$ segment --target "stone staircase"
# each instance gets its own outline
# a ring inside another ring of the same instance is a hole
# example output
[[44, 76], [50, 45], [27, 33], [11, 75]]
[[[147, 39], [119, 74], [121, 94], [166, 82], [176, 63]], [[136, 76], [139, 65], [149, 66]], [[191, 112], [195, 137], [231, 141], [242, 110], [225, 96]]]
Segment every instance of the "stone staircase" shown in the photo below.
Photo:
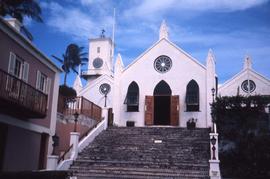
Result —
[[80, 153], [77, 159], [72, 165], [70, 169], [78, 179], [99, 178], [140, 178], [144, 179], [149, 178], [181, 178], [186, 179], [205, 178], [209, 178], [209, 165], [208, 161], [210, 157], [209, 146], [209, 136], [208, 129], [203, 129], [187, 130], [186, 128], [170, 127], [114, 127], [108, 129], [100, 134], [93, 142]]

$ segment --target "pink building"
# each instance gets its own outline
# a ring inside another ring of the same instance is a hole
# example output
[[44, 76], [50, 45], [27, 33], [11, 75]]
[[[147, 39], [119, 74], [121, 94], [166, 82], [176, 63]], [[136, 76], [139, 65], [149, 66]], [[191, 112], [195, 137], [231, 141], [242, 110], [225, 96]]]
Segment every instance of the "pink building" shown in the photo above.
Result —
[[43, 169], [46, 167], [46, 158], [52, 151], [52, 137], [55, 133], [57, 113], [57, 103], [59, 83], [59, 73], [62, 71], [56, 65], [20, 33], [20, 23], [15, 19], [11, 19], [6, 21], [0, 17], [0, 105], [0, 171], [17, 171]]

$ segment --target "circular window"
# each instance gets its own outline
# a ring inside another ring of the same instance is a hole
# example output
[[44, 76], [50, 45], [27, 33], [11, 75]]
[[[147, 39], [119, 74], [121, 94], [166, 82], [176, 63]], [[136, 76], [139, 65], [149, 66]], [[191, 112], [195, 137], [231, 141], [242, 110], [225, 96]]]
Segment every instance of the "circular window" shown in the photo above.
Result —
[[244, 82], [243, 80], [241, 87], [243, 91], [249, 93], [247, 92], [252, 92], [256, 89], [256, 85], [254, 81], [250, 80], [245, 80]]
[[108, 83], [104, 83], [100, 85], [99, 89], [100, 93], [106, 95], [110, 92], [111, 88], [109, 84]]
[[164, 73], [170, 70], [172, 66], [172, 62], [170, 58], [168, 56], [162, 55], [163, 56], [159, 56], [156, 60], [155, 58], [154, 65], [155, 70], [161, 73]]
[[102, 67], [103, 63], [103, 60], [100, 58], [95, 58], [93, 62], [93, 64], [94, 68], [98, 68]]

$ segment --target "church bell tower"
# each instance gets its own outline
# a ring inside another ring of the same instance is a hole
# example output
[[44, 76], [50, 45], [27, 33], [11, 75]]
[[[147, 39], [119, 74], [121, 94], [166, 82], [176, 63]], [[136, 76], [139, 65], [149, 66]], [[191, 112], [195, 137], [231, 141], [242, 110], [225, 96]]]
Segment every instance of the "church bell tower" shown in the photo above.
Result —
[[110, 76], [113, 75], [112, 69], [113, 67], [112, 62], [113, 64], [113, 43], [111, 39], [112, 38], [109, 38], [105, 37], [104, 32], [106, 31], [102, 30], [102, 32], [99, 38], [91, 39], [89, 41], [89, 52], [88, 65], [88, 69], [87, 71], [83, 71], [82, 76], [83, 78], [87, 80], [88, 83], [94, 80], [100, 76], [101, 76], [106, 74]]

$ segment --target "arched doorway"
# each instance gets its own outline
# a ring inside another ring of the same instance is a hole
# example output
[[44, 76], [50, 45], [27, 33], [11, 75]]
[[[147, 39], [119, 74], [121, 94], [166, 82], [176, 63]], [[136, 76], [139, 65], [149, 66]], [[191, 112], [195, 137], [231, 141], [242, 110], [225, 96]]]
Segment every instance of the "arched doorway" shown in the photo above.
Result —
[[171, 111], [170, 113], [171, 107], [171, 98], [172, 92], [169, 85], [164, 81], [162, 79], [156, 86], [154, 90], [154, 125], [170, 125]]

